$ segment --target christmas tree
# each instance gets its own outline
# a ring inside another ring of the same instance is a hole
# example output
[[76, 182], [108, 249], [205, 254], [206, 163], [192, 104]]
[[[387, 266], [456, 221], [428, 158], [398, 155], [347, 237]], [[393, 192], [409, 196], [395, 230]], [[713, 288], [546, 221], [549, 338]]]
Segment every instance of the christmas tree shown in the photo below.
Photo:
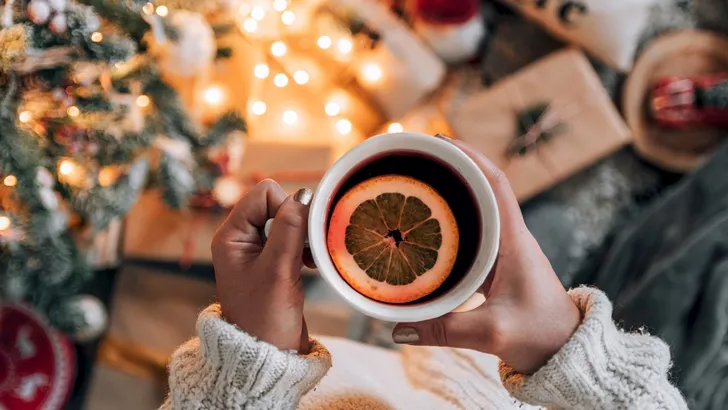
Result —
[[158, 186], [168, 205], [181, 208], [192, 194], [210, 189], [219, 171], [208, 152], [223, 143], [232, 130], [243, 130], [244, 122], [234, 113], [225, 113], [203, 129], [164, 75], [179, 70], [194, 71], [215, 58], [225, 58], [226, 50], [216, 49], [215, 32], [200, 14], [132, 0], [6, 0], [2, 8], [0, 39], [0, 181], [0, 257], [0, 300], [29, 302], [61, 330], [73, 333], [86, 327], [84, 305], [76, 296], [92, 273], [93, 239], [126, 213], [148, 185]]

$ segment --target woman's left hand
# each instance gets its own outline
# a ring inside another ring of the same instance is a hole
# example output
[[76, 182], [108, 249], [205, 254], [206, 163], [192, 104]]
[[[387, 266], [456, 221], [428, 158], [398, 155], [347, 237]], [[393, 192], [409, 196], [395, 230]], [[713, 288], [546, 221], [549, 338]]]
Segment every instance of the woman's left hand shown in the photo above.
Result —
[[[249, 334], [282, 350], [295, 350], [301, 353], [308, 353], [309, 340], [303, 313], [304, 296], [301, 275], [303, 249], [307, 231], [307, 221], [312, 192], [308, 189], [303, 189], [288, 197], [280, 186], [272, 180], [265, 180], [258, 184], [238, 203], [222, 226], [217, 231], [212, 242], [212, 253], [218, 296], [225, 319]], [[261, 234], [267, 219], [276, 217], [269, 236], [264, 246]]]

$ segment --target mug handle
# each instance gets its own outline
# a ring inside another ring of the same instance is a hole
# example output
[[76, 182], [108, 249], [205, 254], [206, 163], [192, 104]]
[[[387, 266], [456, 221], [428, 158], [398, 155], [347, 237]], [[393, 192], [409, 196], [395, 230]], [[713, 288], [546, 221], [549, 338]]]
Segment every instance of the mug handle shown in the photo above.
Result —
[[[266, 222], [262, 231], [261, 232], [261, 236], [263, 244], [265, 244], [270, 234], [272, 227], [274, 219], [275, 218], [271, 218], [266, 221]], [[306, 238], [304, 244], [304, 248], [309, 248], [309, 242], [308, 238]]]

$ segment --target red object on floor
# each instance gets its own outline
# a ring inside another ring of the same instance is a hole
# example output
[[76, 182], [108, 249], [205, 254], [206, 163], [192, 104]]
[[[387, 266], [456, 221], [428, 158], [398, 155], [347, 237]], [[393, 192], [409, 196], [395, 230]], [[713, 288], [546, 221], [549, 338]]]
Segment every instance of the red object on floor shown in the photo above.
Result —
[[698, 103], [698, 89], [706, 90], [720, 83], [728, 80], [728, 73], [722, 73], [697, 77], [675, 76], [666, 77], [659, 80], [652, 89], [652, 95], [650, 101], [650, 111], [656, 122], [662, 126], [673, 128], [681, 128], [694, 125], [707, 125], [723, 127], [728, 127], [728, 110], [714, 107], [701, 107]]
[[49, 326], [41, 316], [29, 307], [24, 305], [0, 305], [0, 408], [11, 410], [57, 410], [62, 409], [71, 391], [74, 374], [75, 361], [72, 346], [67, 338]]

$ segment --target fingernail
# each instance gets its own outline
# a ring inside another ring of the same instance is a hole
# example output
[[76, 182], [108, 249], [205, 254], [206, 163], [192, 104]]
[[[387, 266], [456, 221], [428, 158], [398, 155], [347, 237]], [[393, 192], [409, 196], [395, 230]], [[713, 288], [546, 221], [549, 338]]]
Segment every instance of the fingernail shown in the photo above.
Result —
[[414, 344], [418, 343], [420, 339], [416, 329], [412, 327], [401, 327], [394, 330], [392, 337], [394, 342], [398, 344]]
[[293, 196], [293, 200], [300, 203], [304, 205], [309, 205], [311, 201], [313, 193], [310, 189], [306, 188], [302, 188], [297, 191]]
[[453, 139], [451, 138], [446, 135], [441, 133], [438, 133], [434, 135], [435, 137], [449, 141]]

